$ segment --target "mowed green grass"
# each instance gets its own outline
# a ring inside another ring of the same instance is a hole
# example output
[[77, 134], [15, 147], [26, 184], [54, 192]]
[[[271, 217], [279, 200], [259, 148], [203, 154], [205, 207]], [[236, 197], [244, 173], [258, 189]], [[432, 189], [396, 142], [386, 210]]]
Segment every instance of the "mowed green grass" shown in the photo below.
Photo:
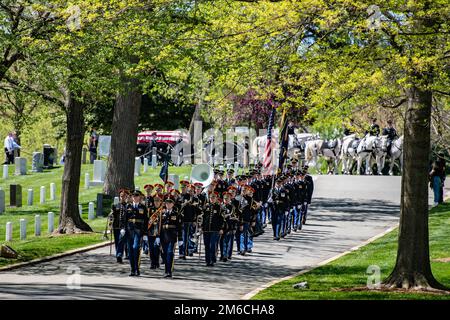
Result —
[[[393, 269], [396, 257], [398, 229], [365, 246], [334, 261], [304, 274], [274, 285], [258, 293], [253, 299], [279, 299], [288, 300], [311, 299], [450, 299], [450, 294], [444, 295], [395, 292], [385, 292], [372, 290], [354, 291], [338, 291], [347, 288], [367, 287], [368, 277], [374, 273], [367, 273], [368, 266], [379, 266], [381, 273], [381, 280], [385, 279]], [[438, 262], [434, 259], [450, 258], [450, 203], [447, 202], [431, 210], [429, 219], [430, 237], [430, 256], [433, 274], [444, 285], [450, 288], [450, 262]], [[309, 289], [294, 289], [293, 285], [307, 280]]]
[[[0, 188], [5, 191], [6, 205], [6, 212], [0, 215], [0, 243], [9, 245], [19, 253], [19, 259], [10, 259], [0, 258], [0, 267], [10, 264], [27, 261], [102, 242], [106, 224], [106, 219], [102, 217], [92, 220], [88, 220], [88, 202], [94, 202], [95, 206], [97, 194], [102, 192], [102, 186], [91, 187], [85, 190], [84, 181], [85, 173], [89, 173], [92, 181], [93, 175], [93, 165], [87, 164], [82, 166], [79, 197], [79, 202], [83, 207], [83, 218], [95, 232], [86, 234], [74, 235], [52, 235], [47, 232], [48, 228], [47, 220], [48, 212], [54, 212], [55, 216], [54, 223], [54, 228], [58, 227], [61, 185], [63, 167], [46, 170], [42, 173], [32, 173], [29, 167], [27, 176], [14, 176], [14, 165], [9, 165], [9, 179], [0, 178]], [[142, 191], [144, 184], [161, 182], [159, 175], [160, 167], [154, 169], [150, 167], [147, 173], [142, 172], [141, 176], [135, 178], [135, 183]], [[22, 207], [18, 208], [9, 207], [9, 196], [10, 184], [20, 184], [22, 188]], [[176, 174], [180, 176], [180, 180], [190, 175], [191, 166], [169, 167], [169, 174]], [[27, 239], [20, 241], [20, 219], [25, 219], [27, 223]], [[6, 222], [12, 222], [13, 228], [13, 241], [6, 243]], [[35, 215], [41, 215], [41, 236], [34, 236]], [[27, 189], [33, 189], [34, 193], [33, 206], [27, 206]], [[56, 183], [56, 200], [50, 202], [50, 183]], [[46, 204], [40, 204], [40, 186], [46, 186]]]

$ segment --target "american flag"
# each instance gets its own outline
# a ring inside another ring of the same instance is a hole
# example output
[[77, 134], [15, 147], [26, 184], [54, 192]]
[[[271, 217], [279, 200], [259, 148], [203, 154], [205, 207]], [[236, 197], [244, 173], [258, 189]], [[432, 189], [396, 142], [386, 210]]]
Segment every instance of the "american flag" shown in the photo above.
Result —
[[272, 174], [273, 166], [272, 152], [273, 148], [272, 139], [272, 129], [273, 129], [275, 113], [276, 109], [274, 108], [273, 107], [269, 118], [268, 128], [267, 139], [264, 154], [263, 171], [263, 175], [270, 175]]

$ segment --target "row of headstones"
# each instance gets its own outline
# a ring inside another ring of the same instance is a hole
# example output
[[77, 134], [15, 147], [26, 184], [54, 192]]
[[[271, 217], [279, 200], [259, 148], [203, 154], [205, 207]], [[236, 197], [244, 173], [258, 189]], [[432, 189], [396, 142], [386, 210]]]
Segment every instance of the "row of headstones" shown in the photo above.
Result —
[[[10, 187], [10, 207], [22, 207], [22, 189], [21, 185], [13, 184]], [[0, 189], [0, 213], [5, 212], [6, 203], [5, 191]], [[27, 196], [27, 206], [33, 206], [34, 193], [33, 189], [28, 189]], [[51, 182], [50, 187], [50, 201], [56, 200], [56, 184]], [[46, 187], [41, 185], [40, 190], [40, 204], [45, 204], [46, 198]]]
[[[44, 154], [39, 152], [34, 152], [32, 158], [32, 167], [31, 172], [43, 172], [44, 162]], [[27, 173], [27, 162], [26, 158], [19, 157], [15, 157], [15, 175], [26, 175]], [[8, 166], [9, 165], [3, 165], [3, 179], [7, 179], [9, 177]]]
[[[25, 240], [27, 233], [27, 219], [20, 219], [20, 240]], [[6, 241], [12, 241], [13, 230], [13, 226], [12, 222], [6, 222]], [[35, 236], [41, 236], [41, 219], [40, 215], [35, 215]], [[52, 233], [54, 230], [54, 213], [49, 211], [48, 216], [48, 233]], [[95, 210], [93, 202], [89, 202], [88, 209], [88, 219], [91, 220], [95, 219]], [[81, 217], [83, 212], [82, 205], [79, 205], [79, 213]], [[114, 204], [117, 204], [119, 202], [119, 198], [115, 196], [114, 200]]]
[[[91, 182], [89, 173], [85, 173], [85, 179], [84, 181], [85, 189], [89, 189], [91, 185], [94, 186], [103, 185], [105, 181], [106, 171], [106, 162], [103, 160], [94, 160], [93, 176], [93, 180]], [[142, 166], [140, 157], [135, 157], [135, 176], [141, 176], [141, 170]], [[151, 167], [156, 170], [157, 162], [156, 155], [152, 155], [152, 160]], [[148, 159], [144, 159], [144, 173], [147, 173], [149, 169], [149, 164], [147, 160]]]
[[[25, 219], [20, 219], [20, 240], [25, 240], [27, 235], [27, 220]], [[13, 239], [13, 226], [12, 222], [7, 222], [6, 225], [6, 235], [5, 240], [8, 241], [12, 241]], [[34, 223], [35, 229], [35, 236], [40, 236], [41, 234], [41, 219], [40, 215], [35, 215], [35, 225]], [[52, 233], [54, 230], [54, 213], [52, 212], [48, 212], [48, 233]]]

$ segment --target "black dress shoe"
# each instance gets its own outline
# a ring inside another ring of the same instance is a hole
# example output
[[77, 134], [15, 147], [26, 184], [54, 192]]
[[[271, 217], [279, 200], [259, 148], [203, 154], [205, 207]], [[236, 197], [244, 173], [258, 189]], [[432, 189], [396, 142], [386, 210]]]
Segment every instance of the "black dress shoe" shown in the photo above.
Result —
[[128, 275], [131, 277], [133, 277], [137, 275], [133, 272], [132, 272]]
[[117, 257], [117, 262], [119, 263], [123, 263], [122, 257]]
[[226, 262], [229, 260], [227, 258], [222, 258], [224, 259], [221, 261]]
[[137, 271], [136, 274], [136, 276], [140, 276], [140, 271]]
[[252, 249], [250, 249], [246, 251], [248, 252], [246, 253], [251, 253], [252, 251]]
[[150, 269], [156, 269], [156, 266], [155, 265], [151, 265]]
[[173, 276], [171, 274], [167, 273], [164, 275], [164, 278], [170, 278]]

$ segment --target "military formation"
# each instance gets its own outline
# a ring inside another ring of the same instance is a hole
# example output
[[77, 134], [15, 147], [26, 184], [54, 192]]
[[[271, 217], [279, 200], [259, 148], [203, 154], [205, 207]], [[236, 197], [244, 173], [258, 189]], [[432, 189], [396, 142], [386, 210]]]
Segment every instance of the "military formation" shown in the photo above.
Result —
[[308, 166], [298, 167], [294, 161], [282, 174], [263, 176], [258, 165], [247, 174], [235, 176], [233, 168], [226, 171], [216, 170], [213, 182], [205, 187], [201, 182], [191, 183], [186, 180], [180, 181], [181, 190], [175, 189], [173, 183], [168, 181], [164, 184], [144, 185], [145, 194], [138, 190], [120, 189], [119, 194], [119, 203], [113, 206], [108, 220], [114, 239], [117, 263], [121, 263], [128, 258], [131, 269], [130, 276], [139, 276], [141, 262], [144, 257], [150, 259], [150, 269], [158, 269], [164, 264], [164, 277], [168, 278], [172, 277], [176, 250], [178, 250], [178, 259], [187, 259], [196, 255], [200, 256], [203, 249], [206, 266], [213, 267], [218, 261], [225, 262], [230, 261], [234, 254], [245, 255], [252, 252], [255, 238], [264, 233], [268, 224], [272, 224], [273, 240], [279, 241], [293, 232], [297, 232], [305, 224], [314, 188], [313, 178], [308, 174]]

